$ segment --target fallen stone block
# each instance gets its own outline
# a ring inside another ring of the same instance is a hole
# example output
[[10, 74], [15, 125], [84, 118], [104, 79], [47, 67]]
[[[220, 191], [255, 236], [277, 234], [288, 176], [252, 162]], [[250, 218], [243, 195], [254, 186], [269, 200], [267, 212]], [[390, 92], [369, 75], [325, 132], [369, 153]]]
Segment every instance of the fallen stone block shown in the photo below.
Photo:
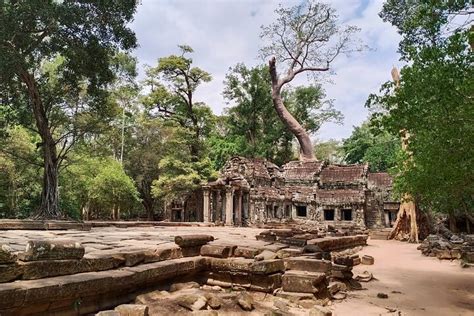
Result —
[[238, 305], [245, 311], [250, 311], [254, 309], [254, 302], [252, 296], [245, 292], [243, 292], [239, 294], [236, 300], [237, 300]]
[[139, 295], [135, 298], [135, 303], [138, 304], [144, 304], [142, 305], [152, 304], [159, 300], [170, 297], [170, 293], [166, 291], [162, 291], [156, 290], [158, 291], [154, 291]]
[[309, 244], [303, 247], [303, 253], [321, 253], [324, 251], [317, 245], [313, 244]]
[[176, 245], [173, 245], [169, 246], [159, 247], [152, 251], [149, 251], [145, 252], [145, 257], [143, 262], [146, 263], [175, 259], [182, 258], [183, 256], [182, 251], [180, 247]]
[[347, 291], [347, 287], [345, 283], [337, 281], [330, 282], [327, 288], [329, 293], [331, 296], [339, 292], [340, 291]]
[[12, 263], [16, 261], [17, 257], [12, 248], [8, 245], [4, 244], [0, 244], [0, 264]]
[[114, 309], [114, 310], [118, 312], [121, 316], [148, 316], [148, 306], [144, 305], [134, 304], [123, 304], [118, 306]]
[[273, 293], [273, 291], [281, 286], [281, 273], [276, 273], [268, 275], [255, 274], [251, 274], [242, 272], [209, 272], [208, 274], [207, 283], [210, 285], [215, 285], [228, 288], [232, 288], [239, 287], [254, 291], [269, 293]]
[[373, 278], [373, 274], [367, 271], [364, 271], [363, 273], [356, 275], [355, 280], [361, 282], [368, 282], [372, 280]]
[[30, 240], [27, 244], [24, 252], [18, 254], [18, 258], [23, 261], [48, 260], [75, 259], [81, 259], [84, 255], [85, 251], [83, 246], [78, 242], [70, 240]]
[[282, 277], [282, 287], [283, 291], [288, 292], [292, 292], [311, 293], [315, 294], [319, 292], [322, 284], [326, 287], [325, 282], [327, 276], [323, 273], [310, 272], [298, 271], [287, 271]]
[[201, 295], [190, 294], [186, 294], [180, 296], [175, 299], [178, 305], [179, 305], [191, 311], [196, 311], [201, 310], [205, 308], [207, 304], [207, 300], [205, 296]]
[[275, 260], [269, 260], [257, 261], [252, 264], [251, 270], [253, 273], [262, 274], [270, 274], [283, 271], [285, 270], [285, 266], [283, 260], [277, 259], [273, 259]]
[[212, 293], [206, 293], [205, 296], [207, 300], [207, 304], [211, 309], [215, 310], [220, 309], [223, 303], [221, 299], [216, 295]]
[[285, 248], [280, 250], [277, 253], [277, 257], [282, 259], [284, 258], [295, 257], [301, 255], [303, 251], [302, 249]]
[[214, 257], [219, 258], [227, 258], [232, 255], [232, 250], [230, 246], [216, 245], [203, 245], [200, 250], [201, 257], [202, 256]]
[[173, 283], [170, 287], [170, 292], [173, 292], [181, 290], [186, 289], [200, 288], [200, 284], [196, 282], [192, 281], [191, 282], [179, 283]]
[[259, 254], [262, 251], [256, 248], [240, 247], [240, 246], [235, 249], [234, 254], [235, 257], [242, 257], [250, 259], [252, 259]]
[[201, 246], [206, 244], [210, 241], [214, 241], [214, 237], [210, 235], [201, 235], [198, 234], [194, 235], [186, 235], [176, 236], [175, 239], [175, 243], [181, 247], [188, 247]]
[[285, 260], [285, 265], [286, 269], [291, 270], [301, 271], [316, 272], [328, 273], [331, 269], [332, 265], [330, 261], [314, 259], [303, 258], [299, 257], [293, 257]]
[[280, 237], [279, 242], [292, 246], [299, 247], [304, 247], [307, 243], [307, 239], [288, 238], [287, 238], [281, 238]]
[[303, 300], [311, 300], [315, 299], [315, 298], [314, 294], [310, 293], [307, 293], [291, 292], [280, 291], [276, 293], [276, 296], [279, 297], [286, 299], [292, 302], [296, 303]]
[[361, 263], [365, 265], [373, 265], [374, 263], [374, 259], [373, 257], [368, 255], [364, 255], [363, 257], [362, 255]]
[[268, 250], [263, 250], [261, 253], [255, 256], [255, 260], [257, 261], [264, 260], [268, 260], [275, 259], [277, 258], [277, 254], [275, 252]]

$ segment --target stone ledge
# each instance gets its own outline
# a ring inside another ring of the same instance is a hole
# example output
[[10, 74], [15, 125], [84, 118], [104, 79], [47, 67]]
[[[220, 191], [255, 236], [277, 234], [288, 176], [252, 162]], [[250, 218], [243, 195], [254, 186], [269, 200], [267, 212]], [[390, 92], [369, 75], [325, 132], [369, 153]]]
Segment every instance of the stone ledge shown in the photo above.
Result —
[[90, 231], [92, 225], [88, 223], [82, 222], [66, 221], [44, 220], [46, 221], [38, 220], [24, 220], [4, 219], [0, 219], [0, 230], [71, 230]]
[[[36, 280], [18, 281], [4, 284], [0, 284], [0, 315], [25, 315], [41, 313], [49, 314], [56, 310], [70, 313], [74, 313], [74, 302], [89, 301], [97, 300], [97, 296], [128, 293], [139, 290], [152, 283], [165, 280], [169, 278], [202, 271], [205, 267], [204, 260], [201, 256], [192, 258], [184, 258], [146, 264], [135, 267], [130, 267], [114, 270], [82, 273]], [[52, 303], [53, 298], [55, 303], [62, 302], [59, 307]], [[113, 304], [120, 300], [119, 295]]]
[[308, 245], [315, 245], [319, 246], [321, 250], [326, 251], [330, 251], [341, 250], [351, 248], [358, 246], [363, 246], [367, 245], [368, 235], [357, 235], [355, 236], [329, 237], [324, 237], [326, 238], [308, 240]]

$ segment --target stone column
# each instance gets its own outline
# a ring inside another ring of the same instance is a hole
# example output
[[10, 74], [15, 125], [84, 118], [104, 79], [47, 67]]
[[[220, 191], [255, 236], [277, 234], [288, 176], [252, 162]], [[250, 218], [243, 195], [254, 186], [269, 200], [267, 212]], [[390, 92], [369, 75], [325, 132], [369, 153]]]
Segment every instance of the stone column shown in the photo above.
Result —
[[209, 204], [210, 206], [210, 201], [209, 194], [210, 196], [210, 191], [208, 186], [204, 186], [203, 189], [203, 221], [204, 223], [208, 223], [210, 220], [210, 209]]
[[236, 223], [234, 223], [238, 226], [242, 226], [242, 190], [241, 192], [240, 190], [236, 192], [236, 199], [237, 197], [235, 210], [236, 216]]
[[233, 224], [233, 190], [231, 186], [226, 186], [226, 190], [225, 207], [225, 225], [228, 226], [232, 226]]

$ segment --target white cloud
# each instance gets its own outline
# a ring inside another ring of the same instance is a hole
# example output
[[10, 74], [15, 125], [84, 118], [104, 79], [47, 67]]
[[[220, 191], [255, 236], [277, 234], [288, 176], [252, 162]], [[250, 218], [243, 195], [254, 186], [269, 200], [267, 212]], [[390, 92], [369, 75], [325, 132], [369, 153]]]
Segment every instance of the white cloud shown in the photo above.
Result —
[[[214, 80], [201, 86], [196, 93], [196, 99], [208, 103], [215, 113], [221, 113], [226, 105], [222, 95], [224, 77], [230, 67], [239, 62], [252, 66], [264, 62], [257, 59], [260, 42], [259, 36], [261, 24], [270, 24], [275, 19], [274, 12], [278, 2], [269, 0], [143, 0], [132, 24], [132, 28], [136, 33], [140, 47], [135, 52], [141, 64], [155, 64], [158, 58], [177, 52], [177, 44], [187, 44], [194, 48], [193, 58], [195, 65], [211, 73]], [[342, 56], [335, 65], [336, 74], [332, 79], [335, 84], [325, 84], [328, 97], [335, 100], [335, 106], [345, 114], [344, 126], [330, 124], [325, 125], [317, 136], [322, 139], [335, 138], [339, 139], [350, 136], [353, 125], [359, 125], [367, 116], [367, 110], [363, 107], [368, 94], [377, 91], [380, 84], [389, 79], [391, 66], [397, 63], [398, 57], [396, 53], [399, 38], [394, 29], [377, 17], [382, 5], [382, 0], [333, 0], [329, 2], [337, 9], [341, 21], [358, 26], [362, 29], [360, 38], [375, 50], [347, 58]], [[299, 1], [285, 1], [284, 5], [294, 5]], [[304, 83], [305, 79], [300, 79], [297, 83]]]

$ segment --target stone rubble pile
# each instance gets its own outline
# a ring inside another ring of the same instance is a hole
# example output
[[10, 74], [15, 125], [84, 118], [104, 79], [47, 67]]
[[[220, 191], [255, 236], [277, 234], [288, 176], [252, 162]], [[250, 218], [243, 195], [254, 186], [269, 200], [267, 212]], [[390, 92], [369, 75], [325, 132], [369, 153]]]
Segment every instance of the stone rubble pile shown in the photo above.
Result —
[[447, 259], [451, 260], [455, 259], [459, 259], [468, 264], [474, 264], [474, 235], [453, 235], [448, 239], [442, 235], [432, 234], [427, 237], [417, 249], [421, 251], [424, 256], [436, 257], [439, 259]]

